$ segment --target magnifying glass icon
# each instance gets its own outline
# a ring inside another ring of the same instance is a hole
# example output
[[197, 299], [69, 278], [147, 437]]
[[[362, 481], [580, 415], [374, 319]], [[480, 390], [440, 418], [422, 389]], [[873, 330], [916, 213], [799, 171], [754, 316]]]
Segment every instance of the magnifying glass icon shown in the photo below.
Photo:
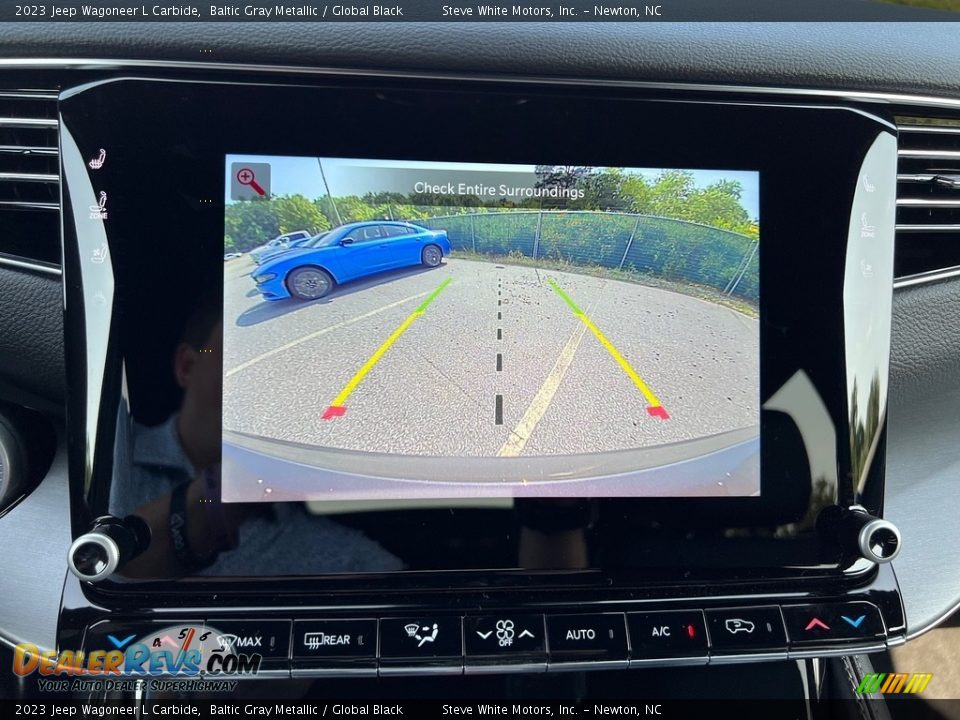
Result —
[[255, 173], [249, 168], [241, 168], [236, 174], [237, 181], [241, 184], [249, 187], [261, 196], [265, 196], [266, 194], [265, 190], [256, 182]]

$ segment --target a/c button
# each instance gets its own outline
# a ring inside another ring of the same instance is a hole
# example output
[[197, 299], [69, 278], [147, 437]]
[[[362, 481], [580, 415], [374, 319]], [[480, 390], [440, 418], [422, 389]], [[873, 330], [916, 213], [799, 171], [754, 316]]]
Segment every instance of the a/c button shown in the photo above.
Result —
[[628, 613], [627, 618], [631, 641], [632, 657], [637, 659], [650, 658], [693, 657], [707, 655], [707, 643], [703, 613], [699, 610], [644, 613]]

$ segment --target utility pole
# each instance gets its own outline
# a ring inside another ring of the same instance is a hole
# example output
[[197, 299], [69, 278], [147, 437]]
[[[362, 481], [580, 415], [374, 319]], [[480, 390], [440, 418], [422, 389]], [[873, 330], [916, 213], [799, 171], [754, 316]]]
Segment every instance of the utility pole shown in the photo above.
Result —
[[331, 204], [338, 226], [343, 225], [343, 223], [337, 207], [329, 188], [322, 165], [321, 159], [317, 157], [318, 165], [324, 186]]

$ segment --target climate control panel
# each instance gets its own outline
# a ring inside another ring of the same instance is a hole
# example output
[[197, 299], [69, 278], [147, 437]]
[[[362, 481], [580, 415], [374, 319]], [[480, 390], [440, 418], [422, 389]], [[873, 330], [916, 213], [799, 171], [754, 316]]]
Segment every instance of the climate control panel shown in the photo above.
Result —
[[219, 617], [137, 621], [102, 621], [88, 626], [83, 639], [84, 651], [119, 649], [117, 642], [136, 642], [182, 650], [186, 637], [213, 650], [260, 656], [258, 674], [293, 676], [492, 673], [497, 672], [534, 672], [740, 662], [874, 652], [902, 640], [897, 632], [889, 632], [880, 608], [868, 601], [830, 603], [782, 604], [641, 611], [532, 613], [502, 611], [489, 614], [426, 614], [373, 617], [304, 618], [265, 616], [257, 618]]

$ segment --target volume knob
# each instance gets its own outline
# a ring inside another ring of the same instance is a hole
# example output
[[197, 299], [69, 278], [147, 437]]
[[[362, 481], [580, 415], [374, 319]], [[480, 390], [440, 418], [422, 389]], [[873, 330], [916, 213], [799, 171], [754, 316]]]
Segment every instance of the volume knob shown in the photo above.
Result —
[[108, 515], [97, 519], [90, 530], [76, 539], [71, 545], [68, 551], [68, 566], [71, 572], [85, 582], [95, 582], [106, 578], [115, 572], [123, 565], [141, 553], [149, 545], [150, 532], [145, 522], [133, 515], [122, 520]]
[[901, 536], [897, 527], [886, 519], [872, 518], [860, 528], [858, 535], [858, 546], [862, 557], [876, 563], [889, 563], [899, 555], [901, 544]]

